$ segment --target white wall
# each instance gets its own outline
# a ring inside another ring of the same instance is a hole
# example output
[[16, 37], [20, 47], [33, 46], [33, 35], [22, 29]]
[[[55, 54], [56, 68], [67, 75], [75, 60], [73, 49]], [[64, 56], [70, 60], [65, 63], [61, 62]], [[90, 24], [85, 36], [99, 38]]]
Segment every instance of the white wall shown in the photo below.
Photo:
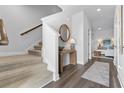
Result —
[[44, 26], [43, 24], [43, 32], [42, 33], [43, 37], [42, 41], [43, 45], [42, 48], [43, 46], [42, 50], [43, 62], [47, 63], [48, 65], [48, 70], [52, 71], [53, 73], [54, 71], [53, 75], [53, 79], [56, 80], [57, 80], [59, 76], [58, 73], [58, 55], [55, 54], [58, 54], [58, 36], [56, 32], [55, 33], [55, 29], [50, 26], [46, 23], [45, 24], [45, 19], [43, 22]]
[[75, 39], [76, 43], [77, 56], [77, 60], [78, 64], [85, 64], [83, 63], [84, 61], [84, 52], [83, 54], [84, 50], [84, 43], [83, 45], [84, 41], [84, 36], [83, 38], [84, 34], [84, 31], [83, 33], [84, 29], [84, 14], [85, 13], [81, 12], [79, 13], [78, 13], [74, 15], [73, 14], [72, 21], [72, 28], [73, 32], [72, 33], [72, 37]]
[[84, 64], [88, 62], [88, 28], [90, 31], [91, 27], [91, 26], [88, 19], [84, 13], [83, 11], [80, 12], [72, 16], [72, 37], [74, 37], [76, 41], [76, 46], [77, 54], [77, 58], [78, 64]]
[[25, 32], [27, 30], [28, 30], [33, 27], [39, 24], [41, 24], [40, 18], [54, 13], [57, 12], [56, 9], [53, 8], [48, 6], [47, 7], [39, 6], [23, 6], [25, 5], [19, 6], [8, 6], [10, 5], [4, 6], [5, 5], [1, 6], [0, 7], [0, 18], [3, 19], [3, 20], [5, 27], [9, 40], [9, 45], [7, 46], [0, 46], [0, 56], [5, 56], [19, 54], [25, 52], [29, 46], [31, 46], [37, 42], [37, 44], [40, 40], [41, 42], [41, 29], [42, 31], [41, 27], [35, 30], [30, 33], [23, 36], [20, 36], [20, 33]]
[[67, 20], [71, 18], [67, 15], [66, 16], [66, 12], [60, 12], [62, 13], [58, 13], [47, 17], [41, 19], [44, 25], [43, 28], [43, 34], [42, 32], [43, 36], [43, 57], [44, 63], [45, 61], [48, 65], [48, 69], [53, 72], [53, 79], [56, 81], [57, 80], [59, 76], [58, 71], [58, 55], [59, 39], [59, 32], [58, 34], [59, 29], [62, 24], [66, 24], [70, 27], [68, 28], [71, 28], [71, 24], [70, 20]]
[[[114, 36], [116, 44], [115, 51], [116, 51], [115, 58], [117, 59], [114, 59], [114, 63], [117, 68], [118, 73], [118, 77], [122, 87], [124, 88], [124, 47], [123, 49], [123, 53], [120, 53], [121, 50], [120, 49], [121, 45], [120, 47], [121, 34], [122, 36], [121, 31], [121, 24], [120, 26], [121, 19], [122, 21], [120, 14], [121, 16], [120, 12], [121, 13], [120, 9], [122, 8], [120, 6], [116, 6], [115, 16], [115, 20], [113, 21], [115, 21], [114, 25], [115, 27], [115, 31], [114, 29], [115, 32], [114, 34], [115, 38]], [[123, 11], [123, 21], [124, 23], [124, 9]], [[124, 36], [123, 38], [123, 46], [124, 44]], [[124, 30], [123, 31], [123, 37], [124, 35]], [[124, 28], [124, 24], [123, 23], [123, 28]]]
[[[67, 24], [69, 26], [72, 36], [73, 37], [75, 38], [77, 43], [76, 44], [77, 56], [78, 64], [86, 64], [84, 63], [88, 62], [88, 30], [90, 26], [86, 16], [85, 17], [83, 11], [79, 13], [71, 14], [71, 12], [69, 11], [63, 11], [63, 12], [52, 15], [41, 19], [44, 25], [43, 28], [43, 57], [44, 63], [45, 61], [48, 65], [48, 69], [54, 73], [53, 76], [54, 80], [57, 80], [59, 75], [58, 74], [58, 50], [59, 44], [62, 45], [64, 45], [60, 41], [58, 37], [59, 37], [59, 32], [58, 34], [59, 29], [62, 24]], [[66, 65], [70, 62], [69, 61], [68, 59], [64, 62], [69, 62], [67, 63], [64, 64]], [[85, 49], [85, 51], [84, 51], [84, 47]], [[85, 52], [86, 52], [87, 53], [83, 53]], [[84, 55], [85, 54], [87, 55]]]

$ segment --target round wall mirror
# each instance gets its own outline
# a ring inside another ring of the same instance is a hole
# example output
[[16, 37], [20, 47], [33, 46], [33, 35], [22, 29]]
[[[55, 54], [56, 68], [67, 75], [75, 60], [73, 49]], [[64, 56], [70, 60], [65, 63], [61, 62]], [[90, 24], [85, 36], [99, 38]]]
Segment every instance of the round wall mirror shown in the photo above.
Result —
[[67, 42], [70, 38], [71, 33], [70, 32], [69, 28], [66, 24], [62, 24], [64, 25], [61, 25], [59, 31], [60, 37], [63, 42]]

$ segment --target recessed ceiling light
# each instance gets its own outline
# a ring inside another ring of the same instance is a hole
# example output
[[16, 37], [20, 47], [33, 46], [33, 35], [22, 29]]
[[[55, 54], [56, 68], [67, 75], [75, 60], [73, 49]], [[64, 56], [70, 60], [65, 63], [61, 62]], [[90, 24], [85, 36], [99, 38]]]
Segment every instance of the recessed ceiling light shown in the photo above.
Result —
[[98, 30], [102, 30], [102, 28], [100, 27], [98, 27]]
[[102, 10], [99, 8], [98, 7], [97, 12], [100, 12]]

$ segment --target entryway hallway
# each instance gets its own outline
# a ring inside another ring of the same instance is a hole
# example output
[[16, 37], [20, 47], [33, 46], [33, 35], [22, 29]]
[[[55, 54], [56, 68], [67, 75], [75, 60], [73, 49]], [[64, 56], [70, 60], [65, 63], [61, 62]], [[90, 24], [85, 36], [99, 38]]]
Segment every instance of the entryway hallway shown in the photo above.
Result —
[[[65, 72], [61, 75], [60, 80], [59, 80], [56, 82], [52, 82], [44, 87], [45, 88], [108, 88], [108, 86], [103, 85], [93, 81], [81, 77], [86, 71], [87, 73], [87, 70], [91, 68], [93, 64], [94, 65], [97, 62], [101, 63], [105, 63], [109, 64], [109, 88], [119, 88], [120, 86], [117, 76], [117, 73], [113, 63], [111, 59], [106, 59], [96, 58], [98, 59], [94, 59], [90, 61], [85, 65], [84, 66], [80, 65], [73, 66], [73, 65], [66, 66], [64, 69], [65, 69]], [[95, 76], [98, 77], [100, 76]]]

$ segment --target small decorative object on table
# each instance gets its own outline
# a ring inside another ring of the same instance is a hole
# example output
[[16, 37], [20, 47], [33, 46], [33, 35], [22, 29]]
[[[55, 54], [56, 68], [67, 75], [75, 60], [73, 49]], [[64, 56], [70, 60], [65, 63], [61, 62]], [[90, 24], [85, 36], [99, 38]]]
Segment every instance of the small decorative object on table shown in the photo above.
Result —
[[66, 50], [71, 49], [70, 44], [71, 43], [66, 43], [65, 47], [63, 48]]
[[74, 39], [72, 37], [70, 40], [71, 48], [75, 48], [75, 43], [76, 43]]

